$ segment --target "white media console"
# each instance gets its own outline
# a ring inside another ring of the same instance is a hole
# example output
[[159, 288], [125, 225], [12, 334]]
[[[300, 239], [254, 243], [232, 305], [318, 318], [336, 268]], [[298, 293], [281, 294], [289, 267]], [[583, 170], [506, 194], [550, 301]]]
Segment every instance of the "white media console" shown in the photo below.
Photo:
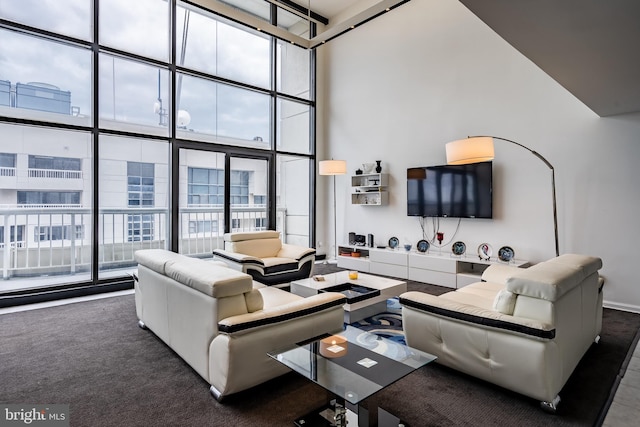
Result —
[[529, 261], [519, 260], [514, 260], [507, 263], [494, 258], [487, 260], [481, 259], [477, 256], [468, 255], [456, 256], [445, 251], [440, 253], [435, 249], [425, 253], [414, 251], [407, 251], [403, 249], [377, 248], [363, 246], [341, 245], [337, 247], [340, 254], [359, 252], [361, 256], [357, 257], [345, 255], [338, 255], [337, 263], [338, 267], [387, 276], [411, 280], [453, 288], [460, 288], [481, 280], [482, 273], [490, 264], [502, 264], [520, 267], [527, 266]]

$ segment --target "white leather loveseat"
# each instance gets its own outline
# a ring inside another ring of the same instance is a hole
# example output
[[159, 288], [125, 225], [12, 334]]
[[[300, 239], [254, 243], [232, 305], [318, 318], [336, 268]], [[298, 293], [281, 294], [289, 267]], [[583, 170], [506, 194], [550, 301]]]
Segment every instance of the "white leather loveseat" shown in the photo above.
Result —
[[138, 275], [135, 287], [136, 311], [140, 326], [151, 330], [168, 345], [211, 385], [210, 391], [219, 400], [228, 395], [250, 388], [289, 371], [286, 367], [271, 359], [266, 352], [285, 346], [291, 345], [342, 327], [343, 323], [345, 297], [339, 293], [325, 293], [303, 298], [277, 288], [267, 287], [252, 280], [251, 276], [229, 268], [222, 263], [195, 259], [160, 249], [138, 250], [134, 255], [138, 264]]
[[602, 280], [597, 272], [603, 264], [599, 258], [570, 254], [566, 254], [524, 269], [503, 265], [491, 265], [483, 274], [482, 281], [439, 296], [418, 292], [406, 292], [399, 298], [403, 308], [403, 325], [408, 345], [435, 355], [439, 363], [541, 401], [542, 408], [554, 413], [560, 400], [558, 394], [582, 357], [592, 343], [598, 341], [602, 322]]

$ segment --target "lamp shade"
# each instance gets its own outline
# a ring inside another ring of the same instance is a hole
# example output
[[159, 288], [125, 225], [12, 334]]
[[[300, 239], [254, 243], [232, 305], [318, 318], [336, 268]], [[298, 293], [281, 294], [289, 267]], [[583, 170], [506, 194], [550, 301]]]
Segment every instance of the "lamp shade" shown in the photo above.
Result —
[[342, 160], [327, 160], [319, 162], [319, 175], [342, 175], [346, 174], [346, 161]]
[[493, 137], [471, 137], [468, 138], [446, 143], [446, 152], [447, 164], [466, 164], [487, 161], [494, 159], [494, 154]]

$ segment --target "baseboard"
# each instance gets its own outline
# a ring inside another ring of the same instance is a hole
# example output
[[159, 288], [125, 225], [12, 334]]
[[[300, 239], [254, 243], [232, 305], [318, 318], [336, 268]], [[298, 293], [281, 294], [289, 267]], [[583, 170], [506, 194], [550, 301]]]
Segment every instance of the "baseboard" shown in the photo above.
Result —
[[640, 306], [621, 303], [619, 303], [608, 301], [603, 301], [603, 307], [623, 311], [635, 313], [640, 313]]

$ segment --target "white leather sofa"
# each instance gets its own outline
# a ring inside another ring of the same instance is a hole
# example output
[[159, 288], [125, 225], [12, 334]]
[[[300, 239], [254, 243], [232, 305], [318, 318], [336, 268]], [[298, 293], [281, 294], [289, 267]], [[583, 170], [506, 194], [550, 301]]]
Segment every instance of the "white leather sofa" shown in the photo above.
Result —
[[214, 259], [227, 263], [230, 267], [249, 274], [257, 281], [269, 286], [286, 287], [292, 281], [310, 277], [315, 259], [315, 249], [290, 244], [282, 243], [279, 232], [271, 230], [261, 231], [228, 233], [224, 234], [224, 249], [215, 249], [213, 253]]
[[503, 265], [491, 265], [482, 275], [482, 281], [438, 296], [413, 291], [402, 294], [399, 299], [403, 307], [403, 325], [408, 345], [435, 355], [439, 363], [538, 400], [546, 411], [555, 412], [560, 399], [558, 394], [582, 357], [592, 343], [598, 341], [602, 322], [602, 280], [597, 272], [602, 266], [601, 259], [582, 255], [566, 254], [524, 269]]
[[253, 281], [251, 276], [229, 268], [222, 263], [191, 258], [161, 249], [138, 250], [135, 255], [138, 266], [135, 294], [136, 311], [141, 327], [150, 329], [169, 346], [211, 385], [210, 391], [219, 400], [228, 395], [250, 388], [290, 371], [269, 357], [266, 352], [306, 340], [343, 327], [345, 297], [339, 293], [325, 293], [304, 298], [277, 288], [267, 287]]

